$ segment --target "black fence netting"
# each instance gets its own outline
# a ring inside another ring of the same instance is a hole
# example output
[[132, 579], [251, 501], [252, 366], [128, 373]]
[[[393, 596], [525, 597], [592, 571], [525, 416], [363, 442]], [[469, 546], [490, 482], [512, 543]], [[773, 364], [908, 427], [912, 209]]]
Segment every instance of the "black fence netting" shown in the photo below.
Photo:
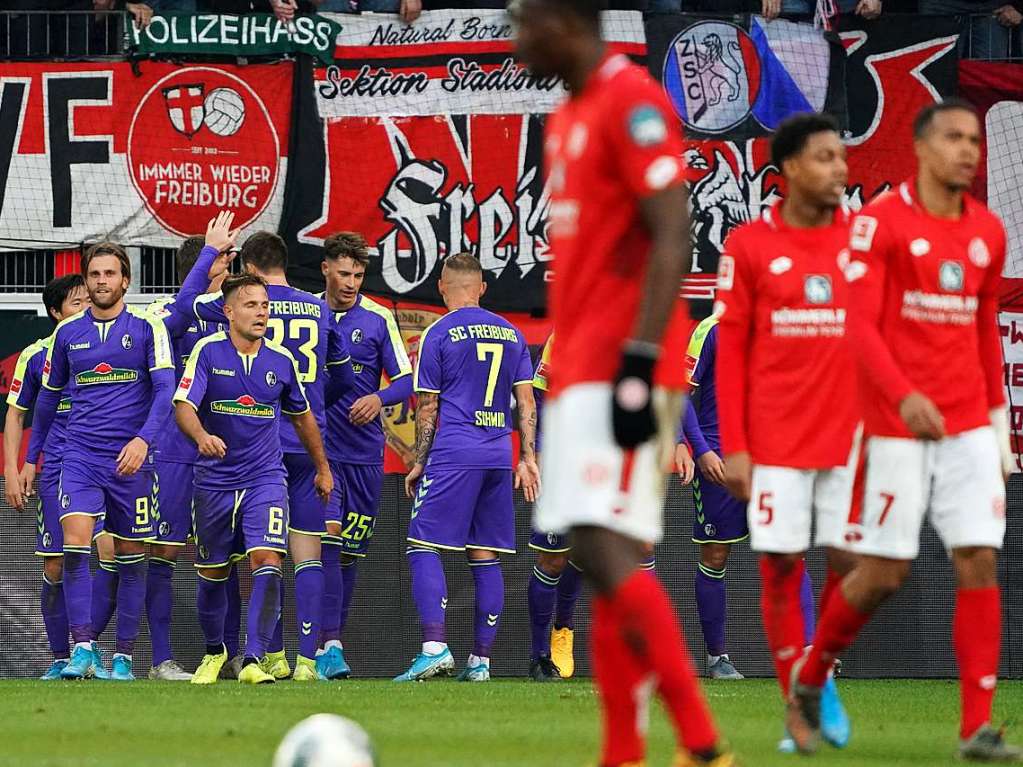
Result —
[[[951, 566], [935, 534], [928, 527], [923, 534], [921, 552], [907, 586], [875, 617], [846, 656], [843, 673], [851, 677], [952, 677], [957, 672], [949, 638], [955, 594]], [[361, 564], [352, 615], [344, 639], [347, 655], [356, 676], [381, 677], [401, 673], [418, 650], [420, 640], [404, 553], [409, 510], [399, 476], [389, 475], [385, 480], [380, 516], [369, 557]], [[4, 545], [0, 577], [0, 677], [37, 675], [48, 665], [49, 655], [39, 609], [40, 563], [34, 555], [35, 515], [29, 511], [20, 514], [0, 502], [0, 532]], [[669, 589], [683, 622], [692, 653], [702, 668], [703, 648], [692, 585], [697, 559], [696, 546], [690, 542], [693, 510], [691, 493], [672, 478], [667, 505], [667, 535], [657, 550], [657, 571]], [[735, 547], [728, 566], [728, 646], [735, 664], [748, 676], [768, 676], [772, 671], [759, 616], [759, 586], [755, 558], [745, 544]], [[496, 676], [520, 676], [528, 670], [529, 632], [526, 592], [534, 558], [527, 548], [530, 509], [520, 498], [517, 505], [519, 554], [502, 558], [506, 581], [506, 602], [492, 664]], [[1023, 677], [1023, 632], [1011, 628], [1023, 625], [1023, 479], [1017, 474], [1009, 485], [1008, 528], [1000, 570], [1005, 617], [1001, 672], [1004, 677]], [[189, 545], [182, 554], [176, 574], [172, 638], [176, 657], [188, 668], [194, 668], [204, 652], [195, 612], [194, 549]], [[449, 595], [447, 619], [449, 643], [460, 662], [470, 650], [473, 618], [473, 579], [461, 555], [445, 556]], [[588, 600], [584, 592], [576, 617], [577, 673], [588, 674]], [[288, 597], [285, 610], [285, 639], [289, 657], [294, 658], [296, 633], [293, 600]], [[136, 651], [136, 673], [149, 667], [150, 652], [145, 624]], [[823, 557], [816, 550], [807, 557], [818, 593], [823, 581]], [[242, 602], [249, 590], [248, 566], [241, 564]], [[99, 642], [109, 652], [113, 645], [113, 622]], [[288, 595], [294, 581], [287, 577]]]

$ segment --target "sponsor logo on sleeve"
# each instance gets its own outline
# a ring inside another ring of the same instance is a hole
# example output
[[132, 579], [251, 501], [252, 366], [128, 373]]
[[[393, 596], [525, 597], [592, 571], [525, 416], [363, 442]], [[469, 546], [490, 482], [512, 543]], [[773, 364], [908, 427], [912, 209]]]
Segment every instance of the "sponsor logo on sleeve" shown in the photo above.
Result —
[[990, 252], [984, 240], [980, 237], [976, 237], [971, 240], [968, 247], [968, 255], [972, 263], [979, 268], [985, 268], [990, 264], [991, 260]]
[[655, 146], [664, 143], [668, 136], [667, 126], [661, 114], [657, 108], [649, 104], [644, 104], [633, 109], [628, 118], [628, 129], [630, 137], [637, 146], [642, 147]]
[[717, 286], [719, 290], [732, 290], [734, 283], [734, 277], [735, 263], [734, 258], [723, 253], [719, 258]]
[[850, 246], [853, 250], [868, 251], [871, 249], [873, 240], [877, 229], [878, 223], [876, 218], [869, 216], [857, 216], [853, 223], [850, 239]]

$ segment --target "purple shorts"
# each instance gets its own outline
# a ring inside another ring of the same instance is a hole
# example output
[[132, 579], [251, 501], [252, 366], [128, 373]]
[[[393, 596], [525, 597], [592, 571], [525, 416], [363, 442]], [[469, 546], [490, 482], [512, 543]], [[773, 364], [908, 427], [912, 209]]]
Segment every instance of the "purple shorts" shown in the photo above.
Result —
[[699, 544], [710, 543], [736, 543], [746, 540], [749, 536], [746, 504], [732, 497], [723, 486], [715, 484], [703, 478], [697, 468], [693, 483], [695, 511], [692, 541]]
[[116, 460], [93, 456], [86, 460], [76, 455], [65, 455], [61, 467], [59, 504], [61, 509], [60, 518], [72, 515], [103, 516], [105, 512], [104, 532], [125, 540], [153, 540], [156, 536], [154, 514], [159, 508], [159, 500], [155, 494], [152, 455], [134, 475], [121, 476], [116, 473]]
[[[326, 532], [325, 524], [327, 507], [316, 491], [315, 484], [316, 469], [312, 459], [306, 454], [286, 453], [284, 457], [284, 466], [287, 473], [287, 484], [290, 514], [288, 531], [301, 534], [323, 536]], [[335, 476], [335, 489], [331, 496], [339, 493], [337, 477]]]
[[552, 533], [542, 533], [533, 529], [529, 543], [529, 548], [540, 552], [551, 553], [569, 553], [571, 549], [567, 535]]
[[153, 542], [164, 545], [184, 546], [192, 531], [192, 500], [194, 476], [194, 468], [192, 464], [162, 461], [157, 458], [154, 485], [154, 494], [159, 503], [153, 514], [156, 530], [156, 537]]
[[285, 485], [271, 484], [239, 490], [215, 490], [196, 487], [194, 491], [195, 517], [195, 535], [197, 546], [196, 567], [219, 567], [244, 558], [250, 551], [262, 549], [277, 551], [286, 555], [288, 542], [288, 493]]
[[[45, 466], [37, 482], [37, 489], [39, 505], [37, 511], [37, 544], [35, 552], [38, 556], [63, 556], [63, 535], [60, 520], [61, 513], [60, 502], [60, 465], [56, 462], [51, 470]], [[93, 537], [94, 539], [103, 533], [103, 516], [96, 518]]]
[[513, 473], [511, 469], [482, 469], [451, 467], [427, 468], [417, 487], [407, 539], [409, 542], [449, 550], [463, 550], [467, 548], [487, 549], [505, 553], [515, 553], [515, 515], [513, 497]]
[[341, 538], [341, 554], [357, 557], [365, 557], [374, 531], [378, 513], [383, 480], [383, 466], [378, 464], [355, 464], [339, 462], [330, 463], [336, 480], [342, 491], [338, 514], [334, 517], [328, 516], [328, 520], [342, 525]]

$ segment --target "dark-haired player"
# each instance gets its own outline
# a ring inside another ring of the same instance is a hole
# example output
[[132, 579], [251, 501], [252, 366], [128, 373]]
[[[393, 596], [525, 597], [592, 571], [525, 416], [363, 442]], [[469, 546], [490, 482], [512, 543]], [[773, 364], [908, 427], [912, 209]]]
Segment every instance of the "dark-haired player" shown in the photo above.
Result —
[[[516, 0], [509, 9], [517, 28], [517, 52], [536, 75], [563, 77], [570, 96], [546, 124], [545, 157], [551, 200], [548, 230], [558, 275], [552, 286], [550, 303], [557, 342], [552, 359], [557, 372], [546, 407], [544, 491], [536, 511], [536, 529], [560, 533], [571, 531], [574, 558], [595, 586], [593, 622], [594, 671], [605, 714], [604, 766], [641, 762], [645, 749], [641, 720], [647, 694], [657, 688], [669, 710], [681, 745], [676, 764], [731, 765], [732, 757], [719, 751], [717, 733], [703, 698], [670, 599], [654, 575], [636, 568], [646, 555], [646, 544], [660, 540], [663, 532], [663, 484], [661, 472], [673, 446], [680, 396], [653, 389], [662, 341], [670, 346], [656, 381], [679, 394], [685, 386], [681, 362], [687, 326], [677, 287], [690, 262], [681, 142], [663, 91], [643, 69], [608, 51], [600, 36], [600, 4], [591, 0]], [[654, 398], [663, 412], [655, 419]]]
[[[828, 548], [830, 585], [850, 565], [840, 549], [852, 485], [854, 446], [860, 416], [846, 331], [848, 296], [842, 271], [848, 238], [848, 215], [841, 206], [848, 173], [844, 150], [835, 121], [826, 115], [805, 114], [783, 122], [772, 139], [772, 161], [787, 181], [787, 197], [756, 221], [732, 230], [719, 263], [718, 299], [719, 341], [716, 377], [726, 484], [733, 497], [747, 502], [751, 547], [760, 554], [762, 620], [783, 696], [787, 701], [792, 669], [805, 644], [805, 622], [800, 600], [805, 571], [804, 555], [811, 544], [811, 530], [816, 516], [816, 544]], [[826, 688], [824, 736], [834, 745], [841, 747], [848, 741], [848, 723], [832, 681]]]
[[918, 175], [864, 208], [853, 223], [849, 244], [851, 255], [845, 270], [850, 296], [850, 327], [865, 415], [865, 452], [856, 474], [855, 501], [843, 532], [850, 550], [862, 556], [824, 606], [812, 650], [801, 666], [786, 722], [801, 751], [812, 751], [816, 741], [819, 691], [833, 659], [849, 646], [877, 608], [902, 585], [918, 552], [921, 521], [928, 516], [952, 558], [957, 588], [953, 635], [961, 689], [960, 758], [982, 762], [1019, 761], [1023, 754], [990, 725], [999, 661], [1002, 620], [996, 562], [1005, 532], [1005, 479], [1012, 468], [997, 316], [1000, 279], [1007, 241], [1001, 220], [965, 192], [974, 180], [981, 154], [982, 126], [971, 106], [953, 101], [930, 105], [919, 113], [913, 129]]
[[61, 524], [64, 536], [64, 585], [71, 633], [75, 644], [69, 665], [60, 672], [63, 678], [83, 678], [96, 672], [90, 612], [91, 584], [88, 559], [95, 518], [105, 514], [104, 529], [114, 537], [118, 573], [116, 646], [111, 679], [132, 681], [132, 655], [145, 598], [145, 542], [155, 537], [154, 513], [158, 508], [158, 498], [154, 492], [151, 451], [165, 422], [174, 385], [170, 343], [162, 323], [124, 304], [124, 295], [130, 282], [130, 263], [123, 247], [104, 241], [86, 249], [81, 265], [92, 306], [58, 325], [45, 362], [35, 430], [45, 440], [65, 387], [73, 385], [74, 402], [68, 422], [67, 440], [61, 464], [60, 487]]
[[[412, 370], [393, 312], [360, 292], [369, 260], [367, 241], [358, 233], [343, 232], [330, 236], [324, 243], [323, 273], [327, 289], [322, 295], [333, 312], [352, 357], [353, 383], [337, 403], [328, 408], [325, 444], [339, 490], [334, 496], [340, 501], [327, 506], [327, 534], [323, 540], [322, 556], [325, 579], [323, 609], [317, 664], [321, 674], [332, 680], [350, 675], [341, 640], [354, 594], [358, 562], [366, 556], [376, 523], [383, 478], [383, 454], [385, 437], [380, 418], [381, 409], [407, 401], [412, 394]], [[381, 383], [383, 374], [389, 380], [386, 386]]]
[[[532, 365], [523, 334], [502, 318], [478, 306], [486, 287], [479, 261], [466, 252], [446, 258], [438, 287], [449, 313], [428, 327], [421, 337], [414, 384], [419, 399], [416, 414], [416, 463], [405, 479], [406, 494], [414, 500], [407, 538], [413, 593], [422, 628], [423, 648], [408, 670], [394, 679], [400, 682], [415, 681], [450, 672], [455, 665], [445, 635], [446, 581], [440, 557], [442, 551], [465, 552], [475, 585], [475, 628], [472, 652], [459, 680], [480, 683], [490, 680], [490, 653], [504, 606], [504, 584], [499, 554], [515, 552], [513, 487], [523, 487], [527, 501], [533, 501], [539, 488], [539, 470], [534, 460], [536, 416], [532, 392]], [[521, 453], [518, 469], [512, 471], [512, 397], [518, 406]]]
[[[179, 552], [184, 546], [192, 528], [192, 503], [193, 467], [198, 454], [194, 445], [176, 428], [171, 411], [156, 454], [154, 475], [159, 489], [160, 505], [154, 516], [156, 537], [150, 544], [146, 582], [146, 612], [152, 644], [152, 667], [149, 673], [151, 679], [170, 681], [186, 681], [192, 678], [173, 658], [170, 640], [171, 619], [173, 611], [173, 574]], [[173, 297], [155, 302], [147, 308], [147, 312], [164, 323], [170, 338], [175, 367], [175, 381], [180, 379], [188, 358], [199, 339], [220, 328], [194, 318], [188, 297], [193, 291], [188, 279], [198, 284], [197, 289], [208, 282], [208, 273], [221, 250], [230, 248], [237, 233], [231, 230], [232, 214], [223, 212], [209, 224], [207, 235], [190, 237], [183, 241], [176, 254], [176, 269], [186, 304]], [[225, 259], [220, 274], [209, 284], [208, 291], [217, 291], [227, 273]], [[193, 272], [193, 268], [201, 258], [204, 265]]]
[[[283, 239], [271, 232], [257, 232], [247, 238], [241, 249], [242, 268], [266, 281], [270, 303], [266, 338], [288, 350], [296, 358], [300, 378], [321, 434], [325, 431], [328, 375], [340, 392], [351, 384], [349, 352], [332, 314], [323, 299], [289, 285], [286, 276], [288, 253]], [[298, 681], [314, 681], [319, 678], [315, 660], [318, 645], [323, 598], [324, 576], [321, 558], [321, 539], [326, 533], [326, 505], [339, 503], [336, 496], [324, 505], [315, 489], [316, 468], [289, 421], [281, 422], [281, 442], [287, 474], [290, 509], [289, 532], [290, 553], [295, 564], [295, 595], [299, 650], [293, 678]], [[283, 627], [278, 625], [262, 661], [264, 669], [280, 680], [292, 673], [283, 649]], [[196, 298], [194, 307], [197, 318], [211, 322], [226, 322], [223, 296], [213, 293]]]
[[[61, 458], [66, 438], [68, 416], [71, 409], [71, 396], [62, 396], [45, 444], [41, 447], [45, 460], [38, 488], [37, 535], [36, 555], [43, 559], [43, 584], [40, 596], [40, 605], [48, 641], [54, 660], [41, 680], [57, 680], [70, 659], [69, 628], [63, 589], [63, 537], [59, 519], [61, 511], [58, 492]], [[4, 425], [5, 497], [10, 506], [22, 512], [31, 494], [36, 474], [37, 449], [30, 448], [28, 459], [19, 472], [17, 465], [26, 413], [33, 408], [41, 387], [45, 359], [53, 338], [52, 334], [26, 347], [18, 358], [7, 398], [8, 409]], [[42, 298], [48, 317], [56, 324], [82, 311], [89, 303], [84, 280], [79, 273], [52, 279], [44, 288]], [[100, 560], [113, 563], [113, 546], [110, 536], [102, 536], [102, 519], [97, 519], [95, 533]], [[116, 573], [101, 568], [95, 577], [116, 579]]]
[[288, 552], [289, 496], [278, 420], [286, 415], [314, 468], [314, 490], [324, 504], [334, 488], [317, 423], [305, 394], [298, 362], [284, 347], [264, 338], [270, 322], [268, 289], [260, 277], [250, 274], [225, 279], [221, 303], [230, 328], [202, 339], [193, 350], [174, 398], [178, 426], [197, 445], [200, 455], [195, 470], [195, 519], [200, 577], [197, 610], [208, 649], [191, 683], [214, 684], [228, 656], [222, 640], [227, 607], [226, 580], [235, 555], [244, 551], [252, 568], [253, 585], [249, 603], [246, 651], [238, 682], [253, 684], [273, 683], [276, 678], [259, 665], [279, 619], [283, 556]]

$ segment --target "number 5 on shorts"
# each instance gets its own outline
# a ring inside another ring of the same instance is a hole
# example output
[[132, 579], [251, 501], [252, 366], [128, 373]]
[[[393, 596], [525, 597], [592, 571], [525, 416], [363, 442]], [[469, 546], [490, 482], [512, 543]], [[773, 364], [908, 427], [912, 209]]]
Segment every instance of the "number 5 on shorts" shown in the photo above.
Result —
[[771, 503], [773, 496], [773, 492], [761, 492], [758, 499], [758, 512], [760, 516], [757, 523], [761, 526], [768, 526], [772, 523], [774, 514], [773, 506]]
[[269, 507], [269, 516], [268, 533], [271, 535], [279, 535], [283, 534], [284, 526], [284, 509], [280, 507]]

